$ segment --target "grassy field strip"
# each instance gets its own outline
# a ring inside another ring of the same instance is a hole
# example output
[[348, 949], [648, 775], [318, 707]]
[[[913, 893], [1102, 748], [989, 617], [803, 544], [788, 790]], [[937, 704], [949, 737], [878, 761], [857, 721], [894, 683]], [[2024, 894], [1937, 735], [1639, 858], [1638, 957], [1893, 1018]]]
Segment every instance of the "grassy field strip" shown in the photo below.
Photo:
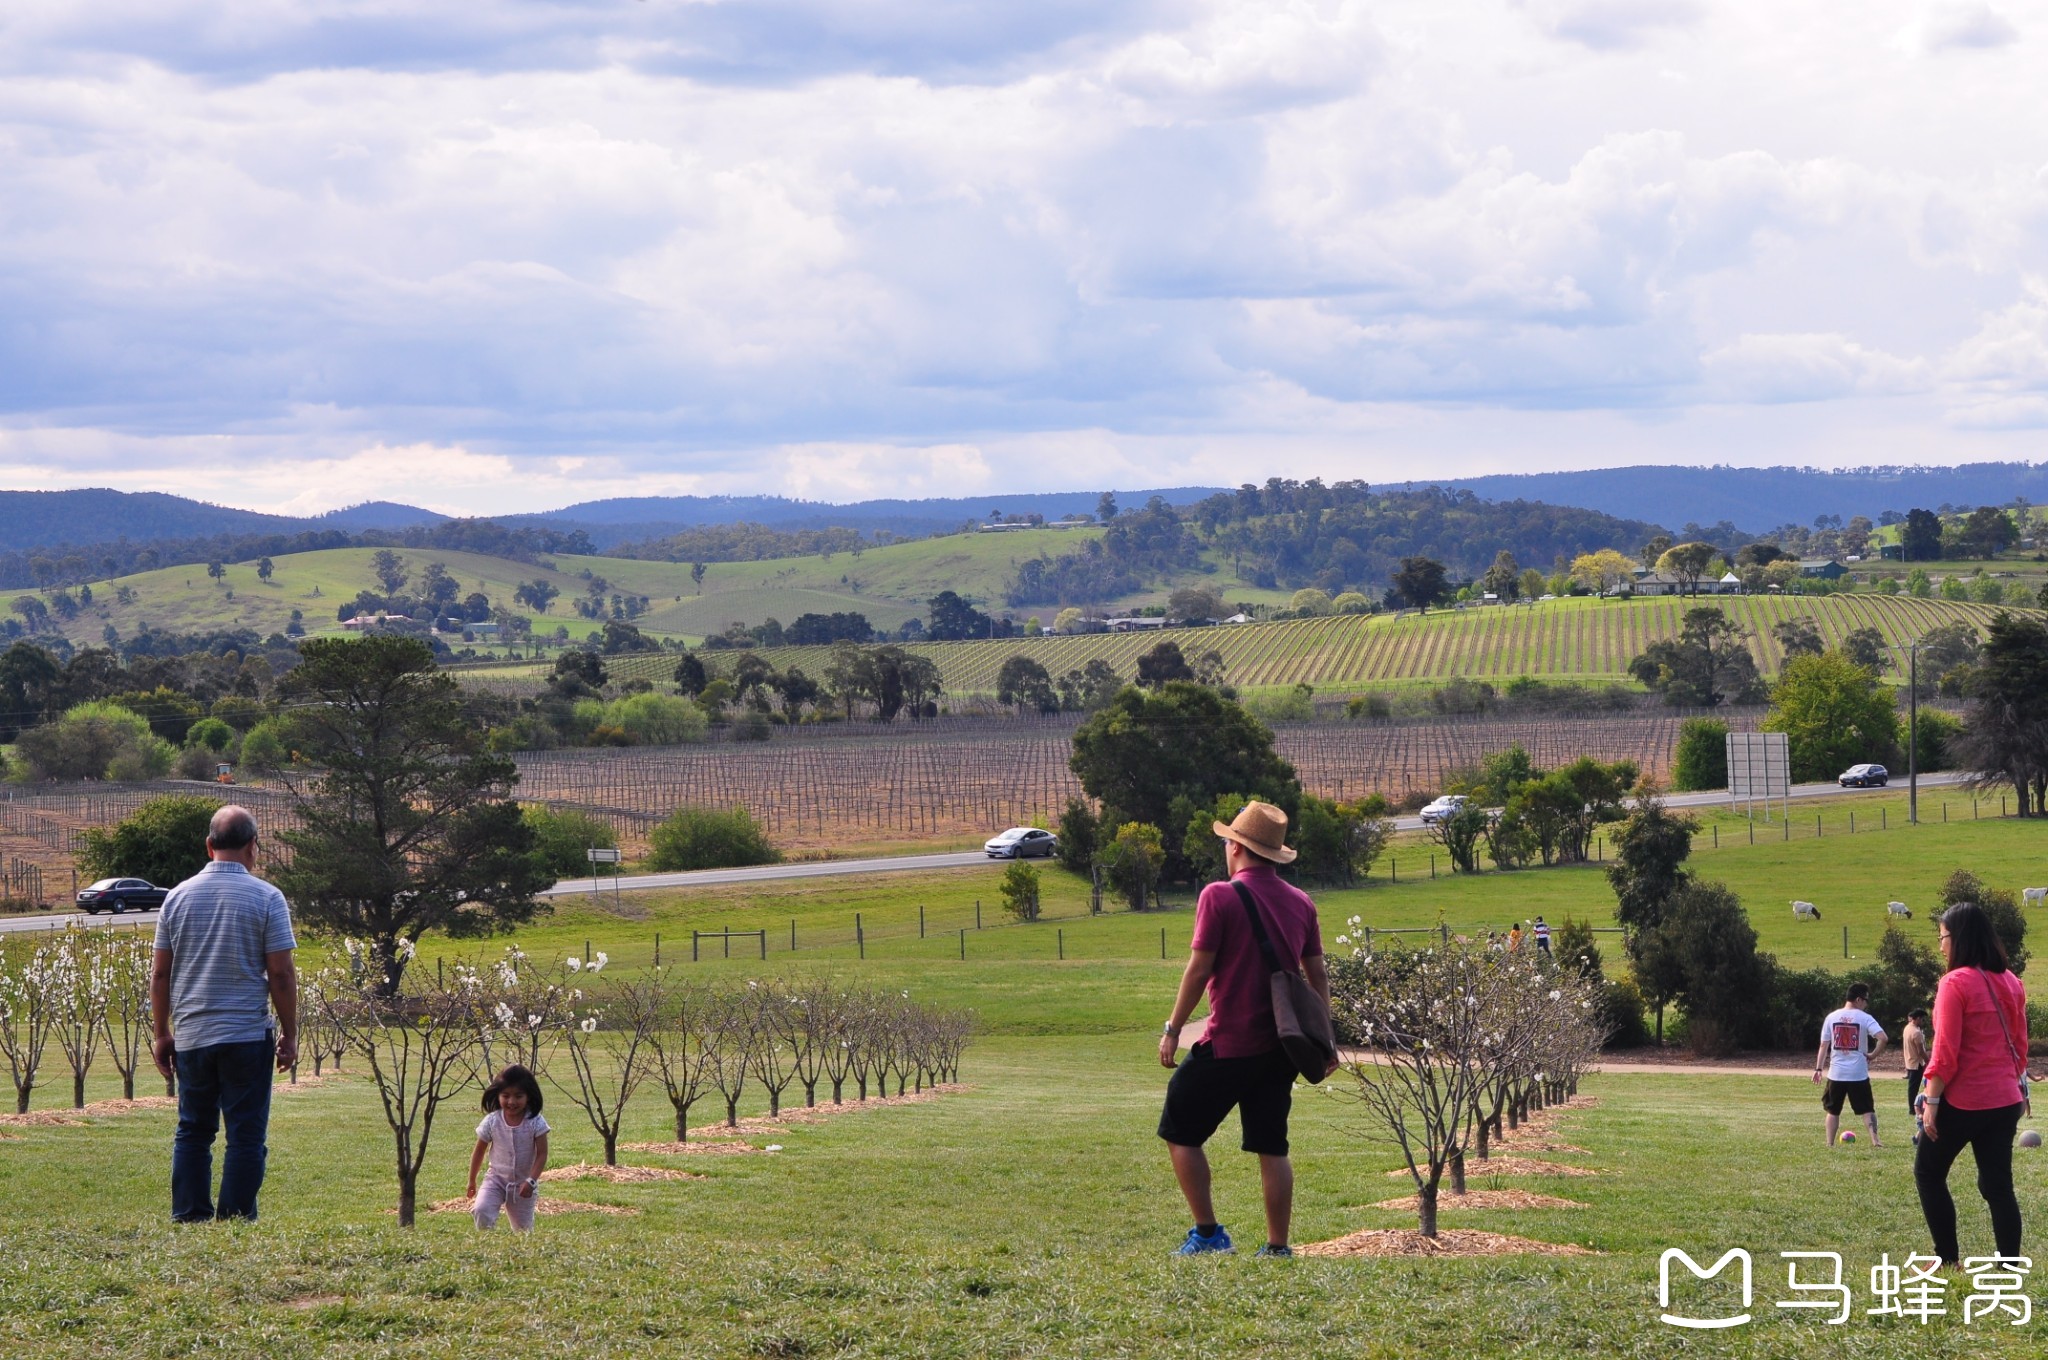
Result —
[[[547, 1217], [529, 1245], [477, 1234], [461, 1215], [433, 1215], [403, 1235], [382, 1211], [392, 1199], [372, 1093], [354, 1078], [277, 1099], [262, 1224], [193, 1232], [163, 1222], [167, 1110], [31, 1131], [0, 1148], [0, 1195], [38, 1211], [16, 1217], [0, 1265], [0, 1332], [15, 1353], [51, 1360], [221, 1352], [300, 1359], [346, 1352], [405, 1358], [537, 1349], [568, 1360], [642, 1353], [677, 1342], [704, 1356], [1299, 1355], [1487, 1357], [1551, 1353], [1900, 1357], [2037, 1354], [2036, 1330], [1943, 1320], [1924, 1330], [1857, 1317], [1833, 1329], [1770, 1306], [1784, 1294], [1778, 1250], [1840, 1250], [1861, 1309], [1869, 1266], [1924, 1245], [1905, 1148], [1825, 1149], [1809, 1090], [1737, 1076], [1596, 1075], [1585, 1086], [1598, 1104], [1565, 1113], [1558, 1133], [1587, 1154], [1543, 1155], [1593, 1167], [1593, 1178], [1497, 1181], [1473, 1163], [1475, 1188], [1513, 1185], [1567, 1196], [1586, 1208], [1446, 1213], [1446, 1222], [1590, 1247], [1591, 1257], [1415, 1261], [1175, 1262], [1164, 1255], [1186, 1228], [1153, 1128], [1164, 1080], [1144, 1031], [1090, 1038], [987, 1038], [968, 1051], [968, 1092], [929, 1104], [851, 1114], [774, 1134], [780, 1154], [696, 1159], [701, 1182], [637, 1185], [559, 1184], [543, 1193], [637, 1210], [631, 1217]], [[1402, 1194], [1395, 1151], [1364, 1136], [1357, 1108], [1335, 1092], [1303, 1091], [1294, 1116], [1298, 1243], [1413, 1221], [1366, 1205]], [[1682, 1338], [1656, 1321], [1656, 1260], [1674, 1245], [1704, 1260], [1738, 1244], [1757, 1256], [1757, 1322], [1730, 1338]], [[1248, 1158], [1216, 1151], [1218, 1207], [1233, 1232], [1257, 1241], [1256, 1185]], [[436, 1137], [424, 1196], [459, 1195], [467, 1163], [469, 1111], [450, 1111]], [[593, 1158], [597, 1142], [573, 1106], [550, 1090], [556, 1163]], [[627, 1140], [668, 1137], [667, 1104], [652, 1092], [635, 1099]], [[2048, 1164], [2035, 1152], [2017, 1166], [2023, 1204], [2041, 1204]], [[1989, 1245], [1964, 1173], [1958, 1179], [1968, 1251]]]

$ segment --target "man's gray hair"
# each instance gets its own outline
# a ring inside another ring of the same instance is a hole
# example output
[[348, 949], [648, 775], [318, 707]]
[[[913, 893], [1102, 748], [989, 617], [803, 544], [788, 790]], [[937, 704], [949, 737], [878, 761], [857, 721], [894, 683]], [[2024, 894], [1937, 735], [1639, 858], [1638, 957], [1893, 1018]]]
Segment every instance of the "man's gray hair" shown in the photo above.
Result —
[[253, 843], [257, 837], [257, 826], [255, 818], [246, 808], [238, 805], [227, 805], [219, 809], [213, 816], [210, 822], [207, 840], [210, 847], [217, 850], [239, 850]]

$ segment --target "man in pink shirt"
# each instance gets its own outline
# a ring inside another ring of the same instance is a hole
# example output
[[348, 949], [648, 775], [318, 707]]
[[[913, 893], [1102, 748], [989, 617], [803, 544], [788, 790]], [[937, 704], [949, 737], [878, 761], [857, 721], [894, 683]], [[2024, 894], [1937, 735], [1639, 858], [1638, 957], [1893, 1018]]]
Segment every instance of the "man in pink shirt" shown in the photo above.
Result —
[[[1329, 987], [1315, 906], [1308, 896], [1281, 879], [1274, 866], [1291, 862], [1297, 853], [1285, 845], [1286, 813], [1271, 804], [1253, 801], [1227, 826], [1214, 822], [1214, 832], [1224, 839], [1228, 882], [1207, 885], [1199, 898], [1190, 957], [1160, 1044], [1161, 1065], [1174, 1070], [1157, 1131], [1168, 1144], [1175, 1172], [1196, 1224], [1178, 1251], [1186, 1255], [1233, 1250], [1230, 1237], [1217, 1220], [1211, 1194], [1211, 1172], [1203, 1146], [1234, 1106], [1240, 1115], [1243, 1150], [1259, 1155], [1268, 1236], [1259, 1256], [1288, 1257], [1293, 1181], [1287, 1130], [1295, 1068], [1282, 1047], [1272, 1008], [1270, 979], [1248, 911], [1255, 906], [1282, 966], [1295, 964], [1327, 1006]], [[1183, 1064], [1177, 1059], [1180, 1031], [1206, 989], [1211, 1007], [1206, 1031]]]

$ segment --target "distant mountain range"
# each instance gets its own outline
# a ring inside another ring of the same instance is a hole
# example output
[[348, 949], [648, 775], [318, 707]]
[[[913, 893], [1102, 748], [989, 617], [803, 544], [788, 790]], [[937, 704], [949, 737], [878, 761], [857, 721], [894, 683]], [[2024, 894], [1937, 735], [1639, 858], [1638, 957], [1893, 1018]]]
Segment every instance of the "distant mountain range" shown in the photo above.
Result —
[[[1726, 521], [1753, 534], [1788, 522], [1809, 523], [1820, 514], [1877, 518], [1882, 511], [2009, 503], [2016, 497], [2048, 503], [2048, 463], [1979, 463], [1957, 467], [1876, 467], [1831, 471], [1817, 469], [1657, 466], [1499, 475], [1406, 484], [1467, 488], [1490, 501], [1519, 499], [1586, 508], [1670, 527]], [[1060, 493], [995, 494], [973, 498], [891, 499], [835, 504], [773, 496], [639, 497], [589, 501], [551, 511], [488, 517], [503, 525], [541, 527], [565, 533], [582, 529], [599, 550], [707, 525], [752, 522], [783, 529], [844, 527], [916, 538], [997, 512], [1057, 517], [1095, 511], [1099, 490]], [[88, 489], [65, 491], [0, 491], [0, 553], [127, 541], [327, 530], [390, 531], [445, 522], [450, 516], [390, 501], [371, 502], [311, 517], [275, 516], [163, 494]], [[1228, 488], [1185, 486], [1116, 492], [1121, 506], [1134, 509], [1154, 494], [1181, 506]]]
[[1689, 522], [1708, 526], [1724, 520], [1755, 534], [1788, 523], [1808, 524], [1819, 515], [1868, 516], [1875, 522], [1884, 510], [2010, 504], [2017, 495], [2034, 504], [2048, 502], [2048, 462], [2038, 463], [1987, 463], [1948, 467], [1870, 467], [1850, 469], [1699, 467], [1654, 465], [1592, 470], [1485, 476], [1435, 484], [1468, 488], [1488, 500], [1521, 499], [1581, 507], [1678, 528]]

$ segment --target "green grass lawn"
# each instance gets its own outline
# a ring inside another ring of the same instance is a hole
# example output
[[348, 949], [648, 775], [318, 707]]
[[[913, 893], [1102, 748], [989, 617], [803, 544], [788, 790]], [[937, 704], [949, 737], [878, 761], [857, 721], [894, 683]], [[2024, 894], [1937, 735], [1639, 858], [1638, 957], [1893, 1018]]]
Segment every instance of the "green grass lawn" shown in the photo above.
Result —
[[[1028, 926], [1007, 920], [997, 888], [1004, 869], [992, 864], [961, 869], [677, 890], [556, 899], [554, 912], [521, 932], [521, 944], [537, 955], [601, 950], [626, 963], [651, 962], [658, 933], [665, 963], [688, 962], [692, 931], [764, 931], [769, 955], [764, 964], [755, 939], [713, 940], [699, 942], [700, 967], [709, 970], [855, 969], [885, 986], [914, 985], [940, 1000], [977, 1007], [994, 1027], [1041, 1033], [1108, 1032], [1149, 1022], [1157, 1005], [1144, 989], [1169, 983], [1188, 945], [1193, 893], [1168, 891], [1166, 911], [1139, 913], [1113, 909], [1091, 916], [1086, 882], [1050, 866], [1043, 868], [1044, 919]], [[1853, 968], [1871, 960], [1886, 923], [1885, 902], [1905, 900], [1931, 939], [1935, 892], [1952, 871], [1967, 867], [1995, 886], [2017, 889], [2047, 878], [2048, 823], [1990, 816], [1970, 821], [1968, 796], [1949, 792], [1950, 822], [1940, 822], [1941, 796], [1923, 797], [1921, 826], [1905, 826], [1903, 795], [1828, 801], [1819, 812], [1823, 835], [1814, 836], [1813, 811], [1794, 804], [1793, 836], [1780, 840], [1785, 823], [1758, 824], [1755, 846], [1742, 819], [1715, 812], [1695, 842], [1694, 871], [1725, 882], [1743, 898], [1764, 947], [1789, 967]], [[1612, 926], [1614, 897], [1600, 865], [1452, 875], [1442, 851], [1407, 837], [1362, 887], [1314, 888], [1329, 948], [1353, 915], [1377, 930], [1436, 928], [1474, 935], [1542, 915], [1555, 926], [1568, 915]], [[1822, 921], [1795, 922], [1790, 901], [1815, 901]], [[855, 942], [856, 914], [866, 946]], [[1860, 830], [1847, 831], [1852, 808]]]
[[[622, 1356], [1480, 1356], [1594, 1354], [1908, 1357], [2037, 1353], [2036, 1329], [1961, 1323], [1959, 1313], [1926, 1328], [1864, 1318], [1869, 1267], [1925, 1247], [1905, 1147], [1826, 1149], [1810, 1086], [1788, 1077], [1610, 1075], [1588, 1079], [1597, 1105], [1567, 1114], [1561, 1132], [1597, 1177], [1501, 1180], [1475, 1167], [1475, 1188], [1528, 1187], [1583, 1203], [1583, 1209], [1445, 1212], [1444, 1223], [1590, 1247], [1598, 1255], [1421, 1261], [1169, 1259], [1186, 1221], [1153, 1129], [1164, 1079], [1144, 1030], [1090, 1038], [994, 1037], [969, 1049], [966, 1091], [927, 1105], [871, 1110], [773, 1135], [779, 1154], [673, 1160], [707, 1179], [636, 1186], [550, 1185], [543, 1194], [638, 1209], [636, 1216], [544, 1216], [532, 1239], [479, 1235], [461, 1215], [425, 1215], [412, 1233], [396, 1228], [382, 1123], [369, 1087], [356, 1078], [277, 1098], [261, 1224], [175, 1229], [165, 1221], [170, 1113], [156, 1110], [75, 1127], [20, 1130], [0, 1148], [0, 1194], [11, 1209], [0, 1264], [0, 1350], [19, 1356]], [[1367, 1138], [1357, 1106], [1335, 1089], [1298, 1094], [1293, 1131], [1298, 1180], [1296, 1242], [1412, 1222], [1372, 1203], [1404, 1194], [1392, 1150]], [[1657, 1322], [1657, 1258], [1671, 1246], [1706, 1261], [1737, 1245], [1756, 1256], [1756, 1322], [1732, 1334], [1684, 1336]], [[1783, 1250], [1840, 1250], [1859, 1310], [1842, 1328], [1783, 1312]], [[1225, 1128], [1215, 1153], [1220, 1215], [1247, 1245], [1259, 1241], [1256, 1174]], [[475, 1113], [467, 1100], [437, 1132], [423, 1199], [460, 1195]], [[595, 1159], [599, 1144], [572, 1105], [550, 1090], [555, 1162]], [[2021, 1202], [2035, 1213], [2048, 1186], [2043, 1153], [2020, 1153]], [[1958, 1171], [1966, 1251], [1990, 1250], [1984, 1214]], [[642, 1095], [628, 1137], [664, 1138], [667, 1103]], [[1880, 1117], [1899, 1139], [1889, 1081]]]
[[[1608, 1074], [1587, 1081], [1597, 1105], [1568, 1113], [1561, 1135], [1597, 1177], [1506, 1179], [1473, 1170], [1476, 1188], [1532, 1188], [1587, 1207], [1512, 1212], [1446, 1209], [1443, 1223], [1589, 1246], [1597, 1256], [1418, 1261], [1166, 1259], [1186, 1223], [1153, 1130], [1164, 1077], [1152, 1052], [1187, 943], [1188, 910], [1089, 916], [1082, 882], [1049, 870], [1046, 921], [998, 925], [995, 865], [969, 869], [566, 901], [516, 938], [537, 959], [604, 949], [617, 970], [648, 962], [659, 931], [665, 962], [686, 969], [690, 929], [769, 929], [770, 957], [705, 958], [692, 971], [725, 978], [802, 971], [976, 1010], [983, 1030], [964, 1063], [969, 1090], [925, 1105], [871, 1110], [754, 1138], [782, 1146], [776, 1155], [624, 1160], [686, 1167], [707, 1179], [646, 1185], [554, 1184], [551, 1196], [635, 1208], [636, 1216], [545, 1216], [532, 1240], [479, 1236], [462, 1216], [427, 1214], [410, 1234], [395, 1227], [388, 1139], [372, 1089], [356, 1075], [277, 1099], [262, 1223], [175, 1231], [165, 1220], [170, 1113], [157, 1111], [0, 1133], [0, 1200], [10, 1207], [0, 1261], [0, 1354], [31, 1356], [439, 1356], [501, 1350], [570, 1357], [669, 1352], [716, 1356], [1352, 1356], [1601, 1354], [1864, 1357], [2033, 1354], [2035, 1331], [1951, 1318], [1924, 1329], [1863, 1317], [1869, 1267], [1925, 1247], [1891, 1082], [1879, 1112], [1892, 1147], [1824, 1148], [1812, 1088], [1800, 1077]], [[1832, 902], [1922, 901], [1958, 865], [2017, 886], [2040, 866], [2040, 825], [1993, 819], [1700, 849], [1694, 864], [1745, 895], [1768, 946], [1790, 964], [1834, 962], [1844, 916], [1858, 941], [1883, 924]], [[1387, 882], [1318, 894], [1328, 936], [1353, 912], [1376, 924], [1480, 927], [1534, 914], [1609, 916], [1605, 879], [1592, 868]], [[1405, 1193], [1393, 1149], [1372, 1139], [1340, 1083], [1296, 1098], [1297, 1243], [1411, 1221], [1372, 1204]], [[1657, 1321], [1657, 1259], [1674, 1246], [1705, 1262], [1738, 1245], [1756, 1255], [1756, 1322], [1732, 1334], [1683, 1336]], [[1785, 1250], [1840, 1250], [1860, 1311], [1839, 1329], [1779, 1311]], [[423, 1202], [461, 1194], [475, 1114], [467, 1096], [436, 1129]], [[1255, 1171], [1225, 1131], [1216, 1148], [1221, 1216], [1249, 1244], [1259, 1240]], [[572, 1103], [550, 1087], [555, 1163], [598, 1159], [601, 1145]], [[668, 1103], [653, 1089], [635, 1098], [627, 1140], [671, 1137]], [[1956, 1172], [1966, 1251], [1989, 1251], [1988, 1228], [1966, 1170]], [[2020, 1153], [2021, 1203], [2034, 1214], [2048, 1189], [2043, 1153]], [[1822, 901], [1824, 924], [1795, 927], [1779, 898]], [[60, 1106], [69, 1084], [57, 1057], [34, 1107]], [[104, 1063], [88, 1095], [118, 1093]], [[851, 938], [855, 911], [868, 934], [865, 960]]]

